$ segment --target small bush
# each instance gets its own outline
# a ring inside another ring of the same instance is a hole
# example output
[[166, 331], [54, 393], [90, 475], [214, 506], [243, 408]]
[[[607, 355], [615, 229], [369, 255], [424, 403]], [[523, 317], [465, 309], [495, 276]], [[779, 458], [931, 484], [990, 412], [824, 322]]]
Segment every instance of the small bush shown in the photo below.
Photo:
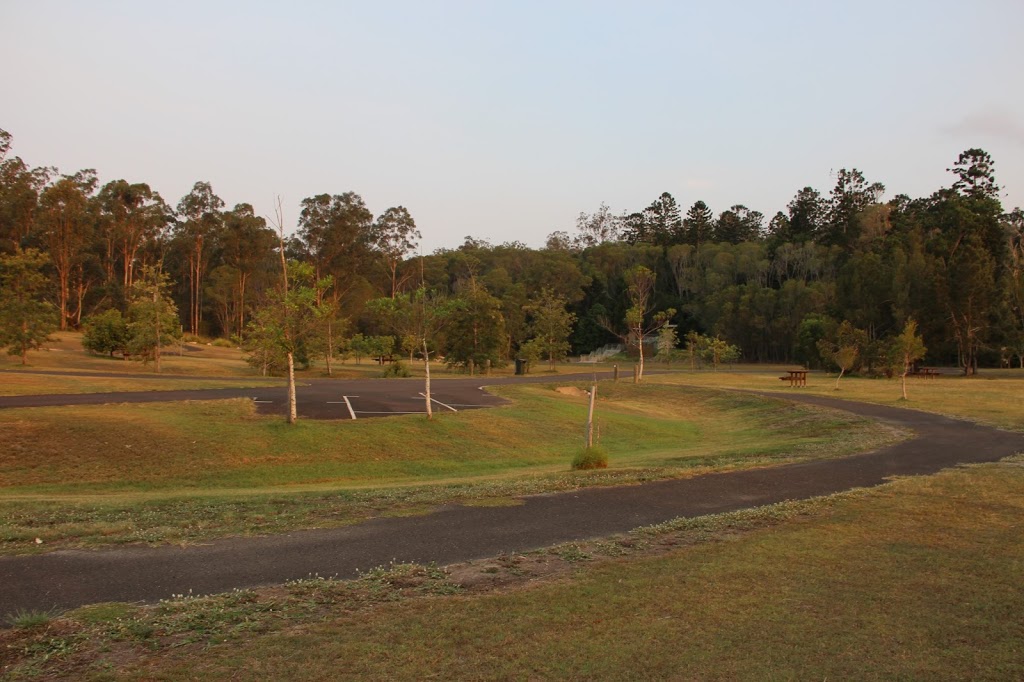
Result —
[[598, 446], [588, 448], [583, 448], [577, 452], [572, 461], [572, 469], [577, 470], [585, 470], [607, 468], [608, 464], [608, 456], [606, 450]]
[[211, 342], [211, 345], [215, 347], [226, 348], [233, 348], [234, 344], [230, 340], [222, 338], [217, 338]]
[[383, 373], [384, 378], [406, 378], [412, 376], [405, 364], [400, 361], [395, 361], [386, 367]]

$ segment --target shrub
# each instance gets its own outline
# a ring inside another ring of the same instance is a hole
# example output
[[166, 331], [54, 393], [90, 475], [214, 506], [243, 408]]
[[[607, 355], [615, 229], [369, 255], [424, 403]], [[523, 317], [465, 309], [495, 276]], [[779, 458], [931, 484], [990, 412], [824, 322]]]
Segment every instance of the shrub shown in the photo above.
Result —
[[222, 338], [217, 338], [211, 342], [211, 345], [215, 347], [226, 348], [233, 348], [234, 344], [230, 340]]
[[386, 378], [406, 378], [412, 376], [405, 364], [400, 361], [395, 361], [387, 366], [382, 374]]
[[608, 464], [608, 456], [604, 448], [597, 446], [589, 448], [582, 448], [577, 452], [572, 461], [572, 468], [575, 470], [583, 470], [607, 468]]
[[130, 334], [127, 324], [119, 310], [111, 309], [86, 319], [84, 323], [85, 330], [81, 345], [91, 352], [98, 354], [109, 354], [112, 358], [115, 352], [125, 353], [130, 339]]

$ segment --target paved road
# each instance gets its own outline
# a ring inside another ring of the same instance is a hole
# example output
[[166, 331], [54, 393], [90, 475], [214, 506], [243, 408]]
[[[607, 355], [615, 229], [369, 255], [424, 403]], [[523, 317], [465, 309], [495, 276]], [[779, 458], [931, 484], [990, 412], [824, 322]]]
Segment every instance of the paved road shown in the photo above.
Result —
[[[423, 379], [312, 379], [297, 385], [297, 409], [300, 417], [319, 419], [355, 419], [425, 412]], [[267, 414], [284, 414], [286, 409], [286, 387], [282, 385], [257, 388], [238, 388], [9, 396], [0, 396], [0, 408], [83, 405], [247, 398], [253, 399], [259, 412]], [[595, 377], [610, 378], [611, 373], [592, 373], [534, 375], [522, 377], [438, 379], [432, 382], [433, 409], [437, 411], [457, 411], [500, 405], [506, 401], [483, 391], [483, 385], [499, 385], [511, 383], [548, 383], [556, 381], [585, 381]], [[70, 378], [78, 375], [66, 374]]]
[[840, 401], [824, 397], [795, 395], [785, 398], [844, 410], [914, 429], [916, 438], [884, 449], [851, 457], [631, 486], [591, 489], [525, 498], [522, 506], [491, 508], [450, 507], [416, 518], [378, 519], [349, 527], [258, 538], [234, 538], [191, 547], [137, 547], [99, 551], [62, 551], [38, 556], [0, 557], [0, 615], [27, 609], [67, 608], [103, 601], [154, 601], [179, 593], [205, 594], [302, 578], [314, 574], [345, 577], [392, 560], [444, 564], [533, 549], [556, 543], [603, 536], [679, 517], [692, 517], [749, 508], [786, 500], [806, 498], [883, 483], [889, 476], [929, 474], [960, 463], [994, 461], [1024, 449], [1024, 435], [916, 411]]

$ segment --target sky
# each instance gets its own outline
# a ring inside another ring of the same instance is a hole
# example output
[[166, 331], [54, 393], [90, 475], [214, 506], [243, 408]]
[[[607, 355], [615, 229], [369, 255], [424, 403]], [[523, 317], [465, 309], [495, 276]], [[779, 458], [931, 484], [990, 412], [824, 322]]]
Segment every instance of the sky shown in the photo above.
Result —
[[0, 127], [13, 135], [13, 152], [33, 166], [55, 166], [65, 173], [95, 167], [102, 181], [146, 182], [174, 206], [196, 181], [208, 181], [229, 207], [244, 201], [269, 218], [280, 196], [287, 228], [294, 228], [303, 197], [356, 191], [375, 215], [399, 204], [409, 209], [421, 232], [424, 252], [460, 246], [465, 237], [540, 246], [554, 230], [574, 231], [577, 216], [607, 203], [615, 213], [639, 211], [667, 190], [684, 209], [701, 199], [717, 213], [739, 203], [772, 216], [806, 185], [828, 194], [839, 168], [856, 168], [894, 194], [924, 196], [953, 183], [949, 168], [962, 150], [980, 146], [992, 155], [1005, 209], [1024, 205], [1024, 43], [1017, 34], [1024, 18], [1021, 0], [804, 2], [515, 1], [147, 2], [0, 0], [0, 62], [6, 66], [0, 93]]

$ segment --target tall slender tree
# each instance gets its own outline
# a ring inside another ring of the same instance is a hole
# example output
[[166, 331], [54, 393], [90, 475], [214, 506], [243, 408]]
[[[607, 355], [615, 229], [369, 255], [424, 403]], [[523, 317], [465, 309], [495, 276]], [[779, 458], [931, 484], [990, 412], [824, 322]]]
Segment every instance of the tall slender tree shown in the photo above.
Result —
[[177, 226], [177, 236], [186, 254], [186, 261], [188, 266], [189, 298], [189, 327], [192, 334], [199, 334], [201, 329], [203, 302], [203, 282], [207, 267], [207, 262], [214, 242], [218, 239], [223, 220], [222, 210], [225, 202], [213, 192], [210, 183], [201, 181], [195, 183], [190, 193], [183, 197], [176, 208], [181, 219]]

